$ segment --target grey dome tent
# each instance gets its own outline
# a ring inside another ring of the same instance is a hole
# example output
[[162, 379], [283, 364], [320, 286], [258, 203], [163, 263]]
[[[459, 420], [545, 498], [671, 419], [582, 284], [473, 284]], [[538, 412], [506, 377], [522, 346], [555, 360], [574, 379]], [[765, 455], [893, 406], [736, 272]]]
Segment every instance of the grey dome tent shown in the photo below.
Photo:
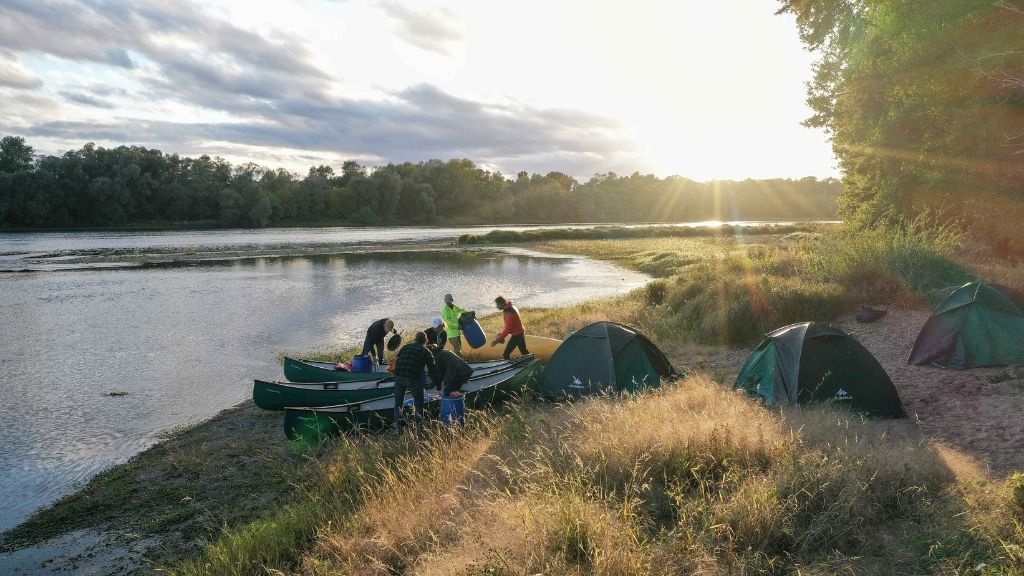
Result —
[[961, 369], [984, 366], [1024, 364], [1024, 297], [1009, 288], [981, 282], [970, 282], [952, 292], [945, 300], [936, 307], [917, 337], [909, 359], [909, 364], [920, 365], [933, 364], [941, 367]]
[[808, 322], [786, 326], [769, 333], [747, 360], [735, 382], [734, 388], [763, 399], [769, 406], [802, 404], [810, 402], [831, 402], [876, 416], [903, 417], [905, 412], [900, 399], [892, 382], [875, 358], [852, 336], [831, 325], [817, 322]]
[[558, 347], [545, 368], [540, 379], [538, 391], [541, 395], [551, 397], [576, 396], [605, 392], [635, 391], [647, 387], [656, 387], [660, 385], [660, 378], [673, 375], [675, 371], [662, 351], [648, 338], [633, 328], [613, 322], [598, 322], [582, 328], [571, 335]]

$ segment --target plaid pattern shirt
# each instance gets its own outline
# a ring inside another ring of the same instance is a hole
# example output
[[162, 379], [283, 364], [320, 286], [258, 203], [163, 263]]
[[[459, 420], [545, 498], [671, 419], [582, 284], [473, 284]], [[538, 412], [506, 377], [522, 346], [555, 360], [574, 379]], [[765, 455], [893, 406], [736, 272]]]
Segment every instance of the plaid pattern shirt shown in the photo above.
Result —
[[395, 367], [395, 376], [399, 376], [409, 378], [417, 378], [422, 376], [424, 372], [424, 368], [429, 367], [432, 371], [434, 368], [434, 358], [432, 353], [422, 344], [411, 343], [404, 346], [397, 355]]

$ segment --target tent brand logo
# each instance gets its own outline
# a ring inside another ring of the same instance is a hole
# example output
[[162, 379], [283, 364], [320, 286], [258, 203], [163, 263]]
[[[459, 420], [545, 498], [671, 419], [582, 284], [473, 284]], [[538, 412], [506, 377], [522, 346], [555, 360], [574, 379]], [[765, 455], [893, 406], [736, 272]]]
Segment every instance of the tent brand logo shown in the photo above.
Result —
[[582, 389], [585, 387], [584, 386], [581, 380], [576, 377], [573, 377], [573, 381], [569, 386], [570, 388], [577, 389]]
[[833, 399], [840, 401], [848, 401], [853, 400], [853, 396], [844, 389], [840, 388], [835, 395]]

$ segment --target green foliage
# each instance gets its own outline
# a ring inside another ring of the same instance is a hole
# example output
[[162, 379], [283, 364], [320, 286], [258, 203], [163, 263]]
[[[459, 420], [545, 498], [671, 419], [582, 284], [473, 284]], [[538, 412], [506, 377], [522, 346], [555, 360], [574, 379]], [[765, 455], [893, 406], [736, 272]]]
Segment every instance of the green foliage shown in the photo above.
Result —
[[6, 136], [0, 142], [0, 173], [12, 173], [29, 170], [31, 167], [33, 159], [33, 148], [25, 143], [25, 139], [21, 137], [11, 136]]
[[917, 295], [932, 299], [940, 296], [940, 291], [971, 281], [971, 274], [952, 259], [953, 249], [960, 244], [960, 234], [955, 227], [935, 223], [925, 215], [899, 224], [860, 230], [845, 228], [830, 236], [809, 242], [802, 252], [803, 263], [811, 275], [846, 287], [853, 300], [875, 301], [897, 297]]
[[[795, 14], [802, 41], [819, 55], [807, 100], [814, 113], [806, 124], [826, 128], [845, 175], [841, 212], [843, 219], [865, 229], [901, 214], [913, 216], [929, 208], [947, 204], [952, 216], [965, 218], [970, 234], [990, 240], [1017, 234], [1004, 213], [992, 209], [1010, 198], [1019, 205], [1024, 182], [1019, 155], [1024, 149], [1024, 97], [1024, 56], [1021, 52], [1019, 32], [1024, 22], [1024, 7], [1018, 2], [996, 2], [992, 0], [917, 0], [894, 2], [882, 0], [781, 0], [781, 12]], [[974, 200], [988, 209], [975, 210]]]
[[344, 163], [339, 177], [331, 166], [312, 166], [304, 178], [282, 169], [270, 170], [251, 163], [235, 166], [215, 157], [184, 158], [141, 147], [103, 148], [90, 144], [59, 157], [45, 157], [32, 165], [32, 149], [19, 137], [8, 137], [0, 141], [0, 227], [100, 227], [182, 223], [251, 227], [297, 223], [407, 224], [434, 223], [450, 225], [472, 222], [567, 222], [692, 221], [727, 217], [742, 219], [829, 218], [835, 214], [839, 183], [814, 179], [700, 183], [676, 177], [660, 179], [650, 175], [599, 175], [582, 184], [560, 172], [520, 176], [508, 181], [502, 174], [482, 169], [467, 159], [391, 164], [371, 170], [351, 160]]

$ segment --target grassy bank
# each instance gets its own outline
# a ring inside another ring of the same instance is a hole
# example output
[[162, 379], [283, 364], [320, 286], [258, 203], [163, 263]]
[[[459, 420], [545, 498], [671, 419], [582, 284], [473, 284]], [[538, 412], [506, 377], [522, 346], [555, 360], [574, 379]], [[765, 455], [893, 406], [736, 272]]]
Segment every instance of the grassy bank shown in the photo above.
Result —
[[5, 534], [0, 542], [0, 550], [14, 549], [41, 542], [73, 530], [86, 529], [109, 533], [114, 540], [127, 542], [139, 539], [154, 539], [160, 541], [141, 562], [171, 563], [201, 553], [201, 542], [218, 535], [223, 527], [244, 524], [267, 513], [291, 498], [294, 489], [312, 481], [318, 473], [318, 468], [307, 466], [307, 458], [292, 453], [282, 439], [281, 424], [278, 415], [258, 410], [250, 402], [228, 410], [201, 424], [167, 433], [169, 438], [126, 463], [112, 468], [95, 477], [81, 490], [40, 511], [26, 522]]

